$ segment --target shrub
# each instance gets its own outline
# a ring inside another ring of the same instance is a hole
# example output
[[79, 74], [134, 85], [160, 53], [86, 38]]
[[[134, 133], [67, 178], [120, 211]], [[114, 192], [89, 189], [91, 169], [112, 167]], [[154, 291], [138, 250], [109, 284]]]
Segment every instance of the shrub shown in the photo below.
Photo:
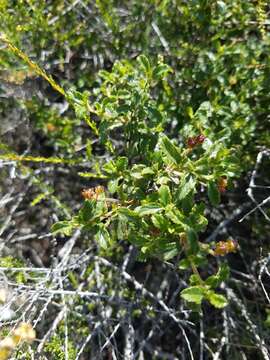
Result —
[[[267, 198], [267, 181], [261, 185], [258, 203], [252, 192], [254, 179], [268, 179], [260, 167], [269, 147], [268, 103], [269, 83], [267, 4], [238, 1], [150, 1], [146, 3], [136, 0], [119, 2], [99, 0], [65, 8], [65, 2], [32, 1], [27, 5], [19, 1], [12, 7], [5, 1], [0, 3], [3, 33], [0, 64], [6, 71], [2, 73], [5, 100], [0, 103], [1, 117], [6, 120], [0, 131], [6, 136], [23, 121], [31, 124], [29, 133], [39, 138], [29, 147], [29, 134], [1, 142], [0, 160], [16, 165], [16, 176], [21, 179], [27, 178], [33, 191], [28, 201], [27, 214], [36, 206], [35, 222], [44, 224], [43, 209], [50, 208], [54, 218], [45, 221], [47, 232], [53, 221], [50, 236], [54, 236], [59, 256], [66, 261], [53, 280], [48, 273], [45, 282], [49, 292], [64, 309], [72, 309], [71, 317], [87, 338], [87, 319], [100, 310], [94, 300], [87, 308], [85, 299], [101, 289], [106, 309], [121, 322], [121, 330], [129, 323], [129, 335], [137, 319], [143, 329], [163, 322], [149, 304], [153, 301], [179, 326], [179, 321], [160, 297], [158, 281], [154, 278], [152, 291], [145, 288], [125, 270], [125, 261], [138, 264], [140, 268], [156, 262], [155, 275], [162, 278], [162, 269], [167, 266], [173, 272], [167, 277], [173, 281], [172, 290], [175, 308], [188, 305], [187, 319], [197, 322], [203, 311], [206, 319], [209, 304], [220, 310], [210, 309], [211, 314], [216, 314], [217, 325], [222, 315], [226, 327], [229, 308], [232, 312], [231, 325], [240, 312], [253, 331], [241, 337], [236, 325], [232, 330], [246, 346], [262, 344], [262, 357], [268, 357], [264, 341], [256, 336], [254, 309], [247, 302], [254, 298], [258, 287], [245, 296], [246, 287], [235, 275], [241, 273], [250, 272], [252, 259], [267, 249], [257, 243], [259, 237], [263, 243], [268, 213], [259, 206], [263, 218], [249, 218], [244, 231], [239, 224], [228, 230], [228, 224], [234, 223], [253, 203], [243, 203], [248, 173], [256, 164], [247, 193], [256, 205]], [[65, 359], [69, 350], [74, 358], [85, 349], [95, 357], [98, 328], [92, 327], [93, 336], [81, 343], [79, 333], [71, 343], [67, 338], [69, 320], [60, 312], [61, 331], [45, 333], [52, 339], [45, 347], [46, 352]], [[108, 297], [117, 295], [129, 301], [130, 311], [123, 305], [107, 303]], [[21, 283], [36, 287], [38, 280], [32, 273], [30, 279], [19, 271]], [[132, 347], [132, 340], [119, 335], [119, 350], [126, 356], [123, 343]], [[260, 314], [266, 317], [264, 294], [260, 294]], [[215, 344], [214, 359], [222, 353], [224, 340], [220, 338], [220, 350]], [[235, 349], [227, 348], [226, 356], [240, 357]], [[117, 264], [123, 263], [120, 274], [125, 278], [124, 284], [116, 273]], [[219, 332], [209, 325], [207, 336]], [[137, 305], [135, 296], [139, 290], [142, 295]], [[253, 245], [247, 245], [243, 232]], [[84, 261], [83, 253], [92, 254]], [[166, 339], [161, 347], [166, 353]], [[112, 326], [106, 322], [106, 333]], [[91, 272], [95, 273], [96, 279], [91, 279]], [[72, 259], [80, 265], [75, 268]], [[15, 274], [7, 272], [12, 280]], [[145, 313], [139, 308], [145, 306]]]

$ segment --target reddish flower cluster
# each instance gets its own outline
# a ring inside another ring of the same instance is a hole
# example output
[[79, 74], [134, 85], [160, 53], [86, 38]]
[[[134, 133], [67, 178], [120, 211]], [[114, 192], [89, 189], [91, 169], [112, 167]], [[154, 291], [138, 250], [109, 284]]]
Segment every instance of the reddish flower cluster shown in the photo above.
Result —
[[224, 256], [232, 252], [236, 252], [238, 248], [238, 243], [234, 240], [231, 239], [226, 241], [221, 241], [217, 243], [215, 248], [214, 251], [215, 256]]
[[192, 137], [188, 138], [187, 141], [187, 146], [192, 149], [193, 148], [198, 145], [203, 143], [205, 141], [206, 137], [202, 134], [199, 135], [194, 137]]
[[226, 190], [228, 182], [226, 178], [220, 178], [218, 182], [218, 189], [220, 193], [224, 193]]

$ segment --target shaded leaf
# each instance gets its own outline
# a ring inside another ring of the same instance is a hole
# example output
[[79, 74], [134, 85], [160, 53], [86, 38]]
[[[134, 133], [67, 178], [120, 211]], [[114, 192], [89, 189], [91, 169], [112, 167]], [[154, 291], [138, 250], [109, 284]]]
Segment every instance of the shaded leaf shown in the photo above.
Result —
[[229, 276], [230, 270], [227, 264], [222, 264], [219, 269], [217, 273], [217, 274], [210, 276], [206, 279], [205, 283], [211, 287], [211, 288], [215, 288], [219, 286], [222, 282], [223, 281], [227, 280]]
[[217, 185], [213, 182], [210, 182], [208, 186], [208, 196], [210, 201], [213, 206], [217, 206], [219, 204], [220, 200], [220, 193], [219, 193]]
[[189, 249], [192, 254], [196, 254], [199, 250], [198, 237], [197, 233], [191, 228], [190, 227], [187, 231], [187, 240]]

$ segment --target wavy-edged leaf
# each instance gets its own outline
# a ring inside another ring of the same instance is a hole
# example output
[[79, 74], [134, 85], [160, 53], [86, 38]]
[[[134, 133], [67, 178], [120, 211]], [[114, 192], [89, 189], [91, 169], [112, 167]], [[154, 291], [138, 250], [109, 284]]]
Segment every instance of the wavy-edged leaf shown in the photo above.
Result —
[[204, 297], [204, 289], [200, 286], [192, 286], [185, 289], [181, 292], [181, 297], [185, 300], [189, 302], [192, 302], [200, 305]]
[[208, 301], [215, 307], [219, 309], [223, 308], [228, 305], [228, 302], [224, 295], [213, 293], [215, 292], [210, 292], [207, 296]]
[[144, 205], [137, 207], [136, 207], [134, 211], [140, 216], [151, 215], [160, 212], [162, 209], [159, 205], [155, 204], [146, 204], [148, 205]]
[[169, 160], [176, 164], [180, 164], [182, 160], [182, 156], [179, 148], [172, 143], [168, 138], [168, 137], [164, 135], [162, 138], [161, 143], [161, 149], [165, 155], [169, 158]]

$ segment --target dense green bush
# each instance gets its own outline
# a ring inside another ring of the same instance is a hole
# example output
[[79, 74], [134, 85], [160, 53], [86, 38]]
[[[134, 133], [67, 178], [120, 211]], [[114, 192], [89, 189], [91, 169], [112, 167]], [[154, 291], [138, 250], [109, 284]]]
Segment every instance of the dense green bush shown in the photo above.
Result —
[[[138, 0], [127, 1], [105, 0], [80, 2], [74, 5], [60, 1], [17, 1], [11, 6], [8, 1], [0, 1], [1, 39], [0, 75], [2, 79], [4, 95], [0, 103], [1, 118], [9, 119], [9, 124], [16, 128], [26, 112], [33, 134], [42, 138], [41, 146], [35, 139], [30, 148], [5, 136], [11, 131], [7, 125], [0, 127], [2, 136], [0, 160], [16, 162], [20, 176], [27, 173], [36, 188], [29, 204], [43, 209], [45, 201], [52, 202], [55, 212], [52, 234], [60, 239], [67, 239], [79, 230], [84, 234], [78, 246], [83, 254], [94, 242], [96, 254], [110, 258], [112, 263], [121, 261], [129, 243], [139, 251], [136, 258], [137, 262], [156, 261], [170, 266], [187, 280], [177, 291], [194, 312], [193, 317], [199, 316], [207, 302], [219, 309], [226, 307], [233, 297], [229, 291], [220, 292], [220, 287], [226, 290], [230, 272], [244, 271], [236, 257], [246, 260], [251, 258], [255, 239], [260, 238], [260, 246], [255, 242], [254, 256], [267, 253], [264, 231], [268, 229], [267, 210], [261, 218], [249, 219], [246, 232], [252, 241], [250, 246], [241, 243], [239, 226], [220, 237], [214, 228], [237, 208], [242, 215], [248, 172], [253, 169], [259, 152], [270, 147], [269, 120], [269, 56], [270, 38], [268, 33], [267, 6], [264, 2], [226, 1], [201, 1], [153, 0], [144, 3]], [[54, 190], [55, 179], [38, 174], [39, 164], [63, 167], [72, 176]], [[46, 348], [51, 353], [61, 353], [60, 345], [64, 337], [62, 329]], [[14, 118], [12, 111], [15, 107], [22, 118]], [[112, 283], [104, 279], [104, 284], [113, 292]], [[72, 276], [74, 289], [81, 287], [74, 279], [74, 272]], [[82, 328], [86, 327], [83, 320], [76, 319]], [[259, 311], [263, 314], [267, 305], [263, 304]], [[233, 349], [230, 356], [240, 358]], [[263, 181], [268, 176], [261, 172]], [[260, 196], [268, 197], [263, 191]], [[131, 300], [133, 294], [127, 291]]]

